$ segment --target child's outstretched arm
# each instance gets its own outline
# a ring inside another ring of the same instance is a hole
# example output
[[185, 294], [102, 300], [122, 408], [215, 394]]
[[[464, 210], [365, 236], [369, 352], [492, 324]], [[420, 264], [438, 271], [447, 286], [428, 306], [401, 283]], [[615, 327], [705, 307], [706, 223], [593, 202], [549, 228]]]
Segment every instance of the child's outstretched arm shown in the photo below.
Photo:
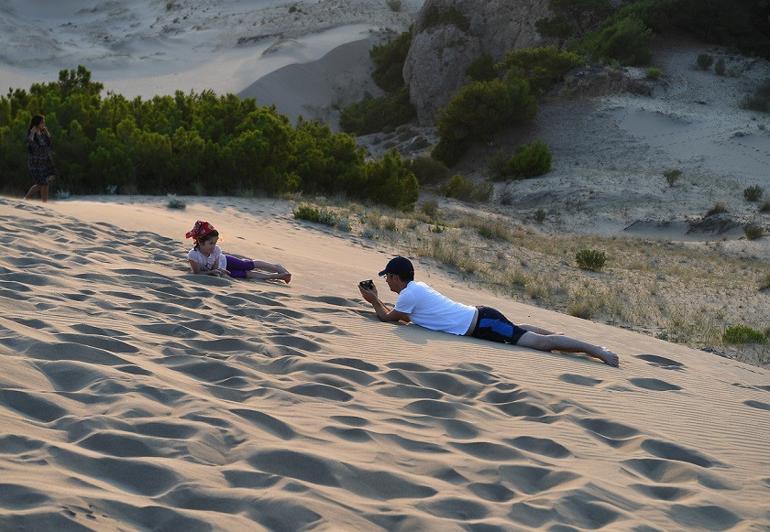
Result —
[[208, 271], [201, 271], [200, 266], [196, 261], [192, 260], [188, 260], [193, 274], [202, 274], [209, 275], [222, 276], [227, 273], [221, 270], [217, 269]]

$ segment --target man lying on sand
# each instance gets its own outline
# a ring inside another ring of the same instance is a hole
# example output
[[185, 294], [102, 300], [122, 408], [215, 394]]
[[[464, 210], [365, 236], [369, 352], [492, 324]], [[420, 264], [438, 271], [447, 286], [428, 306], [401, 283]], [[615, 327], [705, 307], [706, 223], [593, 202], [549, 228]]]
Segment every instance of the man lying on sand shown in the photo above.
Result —
[[406, 258], [398, 256], [390, 260], [379, 276], [384, 276], [390, 290], [398, 294], [395, 306], [392, 310], [383, 304], [378, 297], [377, 289], [371, 281], [362, 281], [359, 286], [362, 297], [372, 305], [381, 321], [409, 321], [428, 329], [527, 347], [543, 351], [557, 350], [567, 352], [585, 353], [601, 360], [610, 366], [619, 367], [619, 360], [616, 354], [604, 348], [526, 324], [515, 325], [496, 309], [483, 306], [474, 307], [453, 301], [422, 282], [414, 281], [414, 269], [412, 263]]

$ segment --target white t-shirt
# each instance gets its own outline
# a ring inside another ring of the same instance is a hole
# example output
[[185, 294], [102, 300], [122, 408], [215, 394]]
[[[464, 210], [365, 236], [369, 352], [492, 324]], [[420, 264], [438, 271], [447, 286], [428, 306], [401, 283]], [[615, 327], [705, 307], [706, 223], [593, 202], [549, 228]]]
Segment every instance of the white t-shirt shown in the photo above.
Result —
[[469, 329], [477, 308], [456, 302], [441, 294], [422, 282], [410, 281], [404, 289], [399, 293], [394, 310], [404, 313], [409, 315], [411, 321], [420, 326], [433, 330], [459, 335], [464, 335]]
[[188, 252], [188, 259], [195, 262], [199, 265], [201, 271], [210, 271], [216, 269], [226, 269], [226, 265], [227, 263], [226, 258], [219, 246], [214, 246], [214, 248], [210, 255], [207, 257], [198, 250], [194, 248]]

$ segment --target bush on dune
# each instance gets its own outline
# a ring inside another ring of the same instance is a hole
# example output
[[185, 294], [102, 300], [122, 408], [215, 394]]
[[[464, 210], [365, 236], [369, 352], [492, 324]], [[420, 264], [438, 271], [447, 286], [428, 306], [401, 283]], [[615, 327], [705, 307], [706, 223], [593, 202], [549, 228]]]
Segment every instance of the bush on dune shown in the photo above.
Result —
[[580, 64], [580, 57], [572, 52], [561, 51], [553, 47], [541, 47], [539, 48], [524, 48], [509, 52], [498, 66], [498, 68], [517, 77], [528, 81], [533, 92], [541, 95], [562, 79], [568, 71]]
[[440, 138], [439, 144], [434, 148], [432, 156], [450, 166], [455, 164], [473, 142], [486, 139], [503, 128], [529, 120], [534, 117], [538, 105], [531, 93], [528, 82], [510, 75], [506, 80], [495, 80], [484, 82], [474, 82], [462, 87], [440, 114], [437, 127]]
[[613, 23], [590, 35], [583, 41], [582, 48], [588, 55], [596, 59], [614, 60], [626, 65], [647, 65], [651, 59], [650, 43], [653, 31], [638, 17], [629, 16], [629, 17], [619, 19]]
[[409, 94], [405, 86], [395, 92], [378, 98], [368, 97], [345, 108], [340, 115], [340, 126], [343, 131], [357, 135], [363, 135], [388, 130], [409, 122], [416, 117], [416, 112], [409, 99]]
[[404, 82], [402, 74], [404, 65], [411, 43], [411, 32], [404, 32], [394, 39], [381, 45], [375, 45], [370, 51], [370, 56], [375, 66], [372, 77], [376, 84], [386, 92], [394, 92], [404, 86]]

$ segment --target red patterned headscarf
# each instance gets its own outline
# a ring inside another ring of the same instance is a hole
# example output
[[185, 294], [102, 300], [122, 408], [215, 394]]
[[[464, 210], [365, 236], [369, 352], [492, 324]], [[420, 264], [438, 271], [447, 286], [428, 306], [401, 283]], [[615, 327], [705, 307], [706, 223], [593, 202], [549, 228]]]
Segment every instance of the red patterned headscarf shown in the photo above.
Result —
[[185, 234], [186, 238], [192, 238], [196, 240], [196, 241], [215, 231], [214, 226], [208, 222], [203, 220], [198, 220], [192, 229]]

